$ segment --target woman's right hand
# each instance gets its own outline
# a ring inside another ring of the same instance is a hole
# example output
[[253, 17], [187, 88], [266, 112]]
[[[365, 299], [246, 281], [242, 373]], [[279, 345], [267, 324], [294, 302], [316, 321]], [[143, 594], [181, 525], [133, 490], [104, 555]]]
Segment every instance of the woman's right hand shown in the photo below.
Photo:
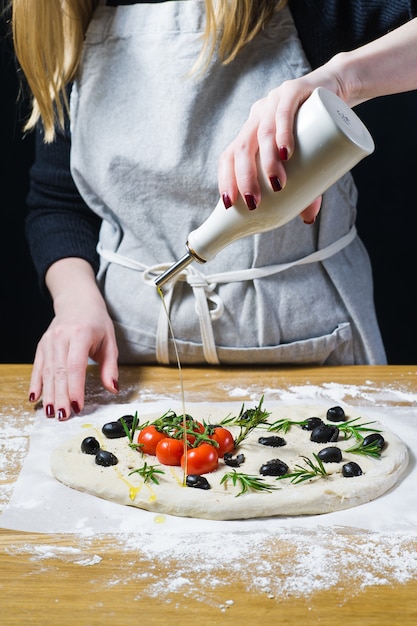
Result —
[[45, 415], [49, 417], [56, 417], [62, 421], [68, 419], [72, 413], [78, 413], [84, 408], [86, 370], [89, 357], [99, 365], [103, 386], [111, 393], [118, 393], [118, 352], [113, 323], [108, 313], [106, 305], [97, 285], [92, 267], [85, 261], [77, 258], [70, 258], [57, 261], [49, 269], [46, 276], [46, 282], [53, 299], [55, 317], [39, 342], [36, 351], [31, 378], [29, 400], [36, 403], [42, 396]]

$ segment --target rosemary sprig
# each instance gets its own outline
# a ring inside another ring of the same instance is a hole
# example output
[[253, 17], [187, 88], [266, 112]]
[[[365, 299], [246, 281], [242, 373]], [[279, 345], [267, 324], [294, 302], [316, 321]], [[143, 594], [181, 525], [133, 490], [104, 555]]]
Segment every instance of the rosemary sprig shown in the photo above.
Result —
[[[177, 439], [183, 439], [185, 433], [190, 447], [196, 447], [204, 442], [218, 447], [218, 443], [209, 438], [209, 425], [203, 423], [203, 430], [201, 431], [199, 422], [190, 415], [186, 414], [185, 419], [183, 414], [178, 415], [173, 410], [169, 410], [153, 423], [156, 429], [164, 433], [169, 437]], [[185, 421], [185, 430], [184, 428]]]
[[381, 455], [381, 447], [374, 442], [364, 445], [362, 437], [357, 443], [345, 451], [347, 453], [360, 454], [358, 455], [368, 456], [376, 459], [380, 459]]
[[274, 432], [278, 432], [282, 431], [285, 435], [290, 429], [294, 425], [302, 427], [308, 425], [308, 419], [303, 420], [299, 421], [286, 419], [279, 419], [268, 426], [268, 431]]
[[[182, 425], [183, 421], [183, 415], [178, 415], [171, 409], [170, 409], [155, 420], [143, 422], [139, 427], [139, 424], [136, 426], [141, 430], [152, 424], [158, 430], [170, 436], [178, 427]], [[187, 415], [187, 420], [193, 419]]]
[[290, 478], [293, 484], [297, 484], [318, 476], [327, 477], [328, 474], [320, 458], [314, 453], [312, 453], [317, 463], [317, 465], [310, 459], [308, 457], [302, 456], [307, 466], [307, 468], [299, 465], [295, 465], [295, 469], [294, 471], [277, 477], [277, 481], [278, 480], [286, 478]]
[[243, 403], [239, 414], [237, 418], [234, 417], [226, 418], [221, 422], [221, 426], [238, 426], [240, 429], [240, 433], [235, 439], [235, 447], [236, 449], [249, 434], [253, 430], [261, 424], [265, 424], [270, 414], [270, 413], [263, 409], [262, 407], [264, 396], [262, 396], [259, 405], [254, 408], [245, 410]]
[[337, 427], [339, 431], [344, 433], [344, 439], [350, 439], [353, 435], [358, 442], [363, 441], [362, 432], [381, 432], [380, 430], [373, 428], [368, 428], [367, 426], [375, 423], [374, 421], [361, 424], [353, 424], [362, 418], [359, 417], [342, 423], [337, 423]]
[[149, 467], [146, 461], [141, 468], [136, 469], [132, 471], [128, 474], [129, 476], [135, 473], [139, 474], [144, 480], [144, 483], [151, 481], [159, 485], [159, 481], [155, 474], [164, 474], [163, 470], [158, 469], [158, 466], [153, 465]]
[[136, 411], [133, 419], [131, 428], [129, 428], [126, 422], [123, 418], [120, 418], [121, 423], [126, 434], [129, 440], [130, 444], [132, 444], [134, 435], [139, 423], [139, 420], [137, 411]]
[[183, 420], [183, 415], [178, 416], [172, 409], [167, 410], [163, 415], [153, 422], [154, 426], [159, 430], [165, 431], [169, 429], [174, 428], [180, 424]]
[[[218, 449], [219, 445], [218, 442], [211, 438], [215, 427], [202, 421], [203, 428], [202, 432], [199, 427], [197, 422], [190, 417], [191, 422], [187, 420], [185, 432], [187, 436], [188, 446], [191, 448], [195, 448], [203, 443], [207, 443]], [[178, 432], [172, 436], [178, 439], [182, 439], [184, 435], [184, 429], [183, 424], [178, 428]]]
[[235, 487], [238, 482], [240, 484], [241, 490], [236, 496], [237, 497], [251, 491], [265, 491], [269, 492], [278, 488], [275, 486], [265, 483], [263, 479], [257, 476], [237, 472], [234, 470], [225, 474], [221, 479], [220, 484], [226, 484], [229, 479]]

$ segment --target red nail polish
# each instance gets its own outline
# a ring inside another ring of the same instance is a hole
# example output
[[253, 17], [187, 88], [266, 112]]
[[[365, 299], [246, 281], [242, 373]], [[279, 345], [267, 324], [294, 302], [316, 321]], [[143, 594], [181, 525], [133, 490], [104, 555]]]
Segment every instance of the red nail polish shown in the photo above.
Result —
[[118, 392], [119, 390], [119, 385], [117, 380], [113, 379], [113, 386], [114, 390]]
[[72, 401], [71, 404], [71, 406], [75, 414], [79, 414], [80, 413], [80, 409], [79, 405], [77, 401]]
[[59, 409], [57, 413], [57, 416], [58, 420], [62, 421], [66, 419], [66, 413], [65, 409]]
[[282, 186], [278, 177], [274, 176], [273, 176], [269, 178], [272, 189], [276, 192], [282, 190]]
[[232, 205], [232, 203], [228, 194], [227, 195], [226, 193], [222, 195], [222, 199], [225, 207], [227, 209], [231, 207]]
[[288, 150], [286, 146], [280, 146], [279, 149], [279, 155], [281, 160], [284, 161], [288, 160]]
[[34, 402], [35, 400], [35, 393], [31, 392], [29, 396], [29, 402]]
[[46, 416], [49, 417], [54, 417], [55, 413], [54, 407], [52, 404], [48, 404], [46, 407]]
[[253, 210], [257, 208], [256, 202], [254, 196], [251, 194], [245, 194], [244, 196], [246, 204], [250, 210]]

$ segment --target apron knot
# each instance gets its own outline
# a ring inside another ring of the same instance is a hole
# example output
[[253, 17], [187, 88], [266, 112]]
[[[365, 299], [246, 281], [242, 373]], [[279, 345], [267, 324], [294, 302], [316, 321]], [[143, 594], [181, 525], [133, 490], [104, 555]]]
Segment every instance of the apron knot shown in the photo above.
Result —
[[206, 276], [193, 267], [187, 267], [171, 280], [166, 286], [166, 291], [164, 294], [165, 306], [166, 310], [161, 309], [158, 322], [156, 355], [158, 362], [165, 364], [169, 364], [169, 348], [168, 343], [169, 323], [167, 313], [169, 314], [173, 291], [176, 283], [180, 280], [185, 280], [192, 288], [195, 300], [195, 309], [199, 322], [204, 356], [208, 364], [218, 365], [220, 362], [218, 358], [212, 323], [214, 321], [220, 318], [224, 310], [224, 305], [219, 295], [214, 292], [217, 285], [215, 282], [209, 282]]
[[[165, 306], [161, 306], [158, 321], [156, 343], [156, 358], [158, 363], [169, 365], [169, 313], [174, 289], [177, 282], [184, 281], [188, 283], [192, 289], [195, 299], [195, 309], [199, 320], [204, 358], [210, 364], [216, 365], [220, 363], [217, 353], [212, 322], [220, 318], [224, 311], [224, 305], [219, 295], [214, 291], [218, 284], [249, 280], [254, 280], [280, 273], [294, 266], [322, 261], [334, 255], [352, 243], [357, 234], [354, 224], [348, 233], [324, 248], [318, 250], [306, 256], [287, 263], [273, 265], [219, 273], [206, 276], [200, 272], [191, 264], [172, 277], [165, 287], [164, 296]], [[97, 250], [101, 257], [107, 260], [141, 272], [145, 283], [155, 288], [154, 278], [170, 268], [171, 264], [163, 264], [148, 266], [130, 258], [104, 248], [99, 242]]]

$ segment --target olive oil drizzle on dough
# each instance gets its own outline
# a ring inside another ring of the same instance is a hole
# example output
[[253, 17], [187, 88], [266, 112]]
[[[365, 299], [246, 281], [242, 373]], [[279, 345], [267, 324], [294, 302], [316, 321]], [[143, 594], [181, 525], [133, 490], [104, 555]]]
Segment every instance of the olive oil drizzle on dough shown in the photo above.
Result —
[[174, 347], [179, 374], [182, 406], [183, 418], [183, 435], [184, 457], [183, 480], [183, 486], [186, 486], [187, 468], [187, 448], [188, 450], [187, 442], [186, 421], [185, 398], [184, 387], [181, 363], [180, 362], [177, 346], [169, 313], [166, 305], [163, 293], [160, 287], [157, 287], [158, 294], [161, 298], [164, 309], [167, 316], [168, 323]]
[[[135, 486], [130, 482], [126, 479], [115, 465], [113, 468], [117, 476], [121, 481], [125, 483], [129, 490], [129, 498], [132, 502], [134, 500], [137, 494], [141, 490], [141, 486]], [[100, 449], [105, 450], [106, 446], [102, 438], [101, 433], [98, 429], [91, 424], [84, 424], [81, 428], [92, 428], [95, 432], [95, 436], [99, 443]], [[150, 488], [151, 494], [149, 501], [151, 502], [156, 500], [156, 496], [154, 492]]]

